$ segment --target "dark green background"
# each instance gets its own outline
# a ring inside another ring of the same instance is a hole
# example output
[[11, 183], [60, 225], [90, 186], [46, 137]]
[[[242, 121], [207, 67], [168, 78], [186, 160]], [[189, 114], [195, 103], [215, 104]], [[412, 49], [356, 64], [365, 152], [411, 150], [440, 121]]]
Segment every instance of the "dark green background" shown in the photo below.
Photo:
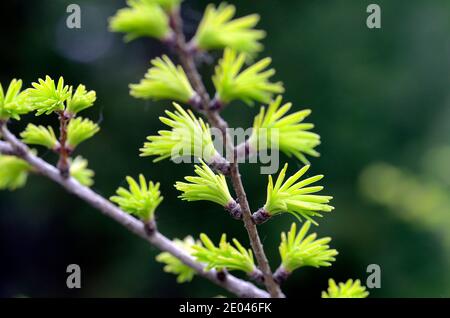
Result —
[[[277, 1], [230, 1], [238, 6], [238, 16], [255, 12], [261, 15], [260, 27], [268, 31], [263, 56], [271, 56], [277, 72], [276, 79], [284, 82], [286, 88], [285, 101], [293, 101], [295, 109], [310, 108], [314, 111], [309, 118], [322, 138], [321, 157], [313, 160], [312, 173], [324, 173], [326, 192], [334, 196], [335, 211], [324, 218], [316, 229], [319, 234], [333, 237], [332, 244], [340, 253], [334, 265], [328, 268], [297, 270], [284, 287], [286, 295], [296, 297], [319, 297], [330, 276], [339, 280], [358, 278], [365, 282], [367, 265], [373, 263], [381, 265], [382, 289], [371, 290], [372, 297], [435, 297], [450, 296], [450, 247], [449, 230], [421, 226], [423, 218], [432, 217], [436, 210], [431, 209], [419, 217], [405, 218], [395, 204], [404, 199], [401, 190], [390, 206], [367, 199], [358, 181], [365, 168], [376, 162], [386, 162], [422, 180], [435, 183], [444, 193], [449, 194], [449, 170], [449, 161], [434, 156], [423, 168], [422, 159], [429, 150], [450, 145], [450, 1], [396, 0], [375, 1], [382, 7], [382, 30], [369, 30], [366, 26], [366, 7], [371, 1]], [[159, 229], [168, 236], [180, 238], [205, 232], [217, 241], [223, 231], [249, 245], [241, 223], [231, 220], [222, 210], [211, 203], [184, 203], [179, 200], [172, 184], [193, 172], [190, 165], [175, 165], [168, 161], [153, 164], [150, 159], [138, 158], [138, 150], [148, 135], [163, 127], [158, 118], [171, 102], [146, 102], [130, 98], [127, 84], [139, 81], [148, 67], [148, 60], [167, 51], [152, 39], [140, 39], [125, 45], [120, 35], [107, 33], [107, 18], [124, 5], [124, 1], [77, 1], [82, 10], [82, 30], [70, 30], [65, 27], [66, 8], [72, 1], [3, 1], [0, 10], [0, 81], [5, 86], [13, 77], [22, 78], [28, 85], [39, 77], [63, 75], [69, 84], [83, 83], [97, 92], [98, 100], [95, 107], [83, 114], [101, 123], [102, 129], [96, 138], [80, 146], [79, 153], [88, 158], [96, 174], [94, 190], [109, 197], [118, 185], [124, 185], [124, 176], [142, 173], [153, 180], [161, 182], [164, 201], [157, 211]], [[161, 264], [154, 262], [156, 250], [49, 181], [34, 175], [25, 188], [13, 193], [0, 192], [0, 296], [128, 297], [229, 295], [198, 276], [189, 284], [176, 285], [174, 276], [163, 272]], [[280, 231], [287, 230], [294, 218], [288, 215], [283, 215], [260, 227], [260, 233], [273, 268], [279, 265], [278, 247]], [[259, 167], [253, 164], [242, 167], [243, 179], [251, 206], [255, 210], [264, 203], [267, 176], [259, 175]], [[232, 127], [249, 127], [258, 109], [235, 103], [223, 113]], [[183, 7], [187, 33], [192, 35], [207, 1], [185, 1]], [[65, 288], [66, 266], [72, 263], [80, 264], [82, 271], [82, 287], [79, 291]], [[29, 116], [10, 127], [18, 133], [27, 121], [55, 123], [55, 118], [37, 118]], [[430, 200], [419, 190], [416, 195], [408, 197], [413, 207]], [[450, 206], [440, 206], [442, 221], [450, 219]], [[201, 69], [207, 81], [214, 65], [203, 65]], [[54, 162], [53, 154], [42, 152], [44, 158]], [[291, 171], [299, 164], [289, 159]]]

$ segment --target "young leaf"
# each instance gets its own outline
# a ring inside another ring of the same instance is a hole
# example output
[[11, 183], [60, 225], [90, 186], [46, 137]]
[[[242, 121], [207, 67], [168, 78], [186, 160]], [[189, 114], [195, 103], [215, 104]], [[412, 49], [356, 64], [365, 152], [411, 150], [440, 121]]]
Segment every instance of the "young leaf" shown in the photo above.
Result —
[[77, 88], [75, 92], [68, 98], [67, 103], [66, 111], [70, 114], [75, 115], [81, 111], [92, 106], [96, 100], [96, 91], [87, 91], [85, 86], [80, 84]]
[[162, 99], [168, 99], [175, 100], [180, 102], [187, 103], [195, 98], [196, 94], [191, 86], [183, 69], [181, 66], [175, 66], [169, 58], [165, 55], [161, 58], [156, 58], [151, 61], [153, 67], [150, 68], [144, 78], [139, 84], [134, 84], [130, 85], [130, 93], [133, 97], [147, 99], [153, 99], [157, 100]]
[[13, 79], [5, 93], [1, 84], [0, 85], [0, 119], [5, 121], [11, 118], [18, 120], [20, 119], [20, 115], [28, 113], [31, 109], [27, 103], [27, 92], [21, 92], [22, 84], [22, 80]]
[[[177, 275], [177, 282], [179, 283], [190, 282], [193, 278], [195, 274], [195, 270], [181, 262], [178, 258], [167, 252], [163, 252], [157, 255], [156, 260], [161, 263], [165, 264], [164, 269], [165, 272], [170, 273]], [[201, 244], [200, 242], [196, 242], [191, 236], [187, 236], [184, 240], [174, 239], [173, 241], [176, 246], [190, 254], [194, 252], [193, 246]]]
[[163, 9], [156, 3], [158, 1], [140, 0], [127, 0], [128, 7], [121, 9], [109, 20], [110, 31], [117, 32], [126, 33], [125, 40], [127, 41], [131, 41], [139, 37], [147, 36], [163, 40], [169, 38], [171, 31], [169, 25], [169, 20]]
[[93, 178], [95, 174], [93, 170], [89, 169], [88, 168], [88, 161], [82, 157], [81, 156], [77, 156], [74, 160], [70, 159], [70, 175], [75, 179], [81, 184], [85, 186], [90, 187], [94, 184]]
[[24, 143], [35, 145], [40, 145], [45, 147], [49, 149], [56, 149], [59, 144], [58, 140], [56, 136], [52, 127], [50, 126], [46, 127], [42, 126], [37, 126], [33, 124], [28, 124], [25, 130], [20, 135]]
[[282, 260], [282, 268], [289, 273], [291, 273], [296, 269], [306, 266], [318, 267], [321, 266], [331, 266], [331, 262], [335, 261], [335, 256], [339, 253], [334, 249], [329, 249], [328, 243], [332, 240], [328, 237], [316, 239], [317, 235], [314, 233], [306, 236], [311, 224], [310, 222], [306, 222], [297, 234], [296, 229], [296, 224], [293, 223], [290, 230], [287, 234], [283, 232], [281, 235], [281, 242], [279, 248], [280, 255]]
[[244, 53], [238, 54], [233, 50], [226, 48], [224, 54], [223, 58], [219, 63], [216, 69], [213, 79], [214, 85], [216, 89], [216, 101], [222, 104], [226, 104], [234, 100], [241, 100], [249, 105], [253, 105], [255, 101], [263, 103], [269, 103], [274, 93], [283, 93], [284, 89], [281, 82], [273, 83], [269, 82], [269, 78], [276, 73], [273, 69], [267, 69], [271, 62], [271, 58], [265, 58], [252, 65], [244, 70], [242, 70], [246, 58]]
[[82, 142], [94, 136], [100, 129], [98, 125], [87, 119], [84, 119], [80, 117], [74, 119], [70, 121], [67, 127], [67, 144], [70, 148], [74, 149]]
[[57, 85], [55, 85], [55, 81], [48, 76], [47, 75], [45, 80], [41, 79], [38, 80], [38, 83], [32, 83], [33, 88], [28, 89], [27, 92], [29, 100], [32, 104], [32, 108], [37, 111], [36, 116], [44, 114], [48, 115], [53, 112], [60, 111], [64, 111], [64, 103], [71, 95], [71, 91], [70, 87], [64, 84], [64, 79], [60, 77]]
[[191, 176], [185, 177], [186, 182], [176, 182], [175, 186], [177, 190], [181, 191], [183, 193], [179, 196], [182, 200], [191, 201], [199, 201], [201, 200], [214, 202], [224, 207], [235, 204], [235, 200], [231, 197], [225, 177], [221, 174], [215, 174], [208, 165], [201, 161], [201, 165], [195, 165], [195, 172], [198, 176]]
[[254, 54], [262, 50], [262, 45], [258, 42], [266, 36], [264, 31], [253, 29], [259, 21], [259, 16], [255, 14], [232, 20], [235, 14], [235, 6], [222, 3], [216, 8], [213, 4], [208, 5], [199, 26], [196, 34], [192, 41], [195, 46], [203, 50], [220, 49], [227, 47], [234, 49], [240, 52], [244, 52]]
[[25, 161], [14, 156], [4, 155], [0, 154], [0, 190], [4, 190], [7, 189], [12, 191], [25, 185], [27, 180], [28, 174], [31, 170], [31, 166]]
[[159, 183], [147, 182], [142, 173], [139, 177], [139, 183], [129, 176], [126, 179], [129, 185], [129, 191], [121, 186], [116, 192], [117, 195], [110, 198], [111, 201], [117, 203], [124, 211], [136, 216], [144, 221], [148, 221], [152, 220], [156, 209], [163, 199], [163, 198], [160, 194], [159, 187]]
[[323, 291], [321, 297], [324, 298], [364, 298], [368, 297], [369, 293], [366, 289], [366, 287], [361, 285], [360, 280], [355, 280], [354, 282], [351, 278], [344, 283], [342, 281], [338, 286], [333, 279], [329, 279], [329, 286], [327, 291]]
[[226, 241], [226, 234], [222, 234], [219, 246], [216, 247], [212, 242], [207, 235], [202, 233], [200, 236], [203, 245], [195, 245], [192, 247], [194, 251], [192, 255], [200, 262], [206, 264], [206, 269], [226, 270], [230, 271], [235, 270], [239, 270], [251, 275], [256, 269], [251, 249], [246, 249], [235, 239], [233, 239], [234, 247]]
[[182, 107], [174, 102], [175, 112], [166, 111], [167, 117], [160, 117], [161, 121], [173, 130], [163, 130], [158, 132], [159, 136], [151, 136], [147, 137], [148, 142], [140, 149], [142, 157], [147, 156], [157, 156], [155, 162], [168, 158], [174, 159], [186, 156], [193, 156], [202, 158], [207, 162], [212, 162], [216, 158], [220, 156], [214, 147], [209, 127], [201, 118], [197, 119], [190, 110], [185, 111]]
[[310, 114], [311, 110], [304, 110], [296, 112], [286, 116], [284, 115], [291, 109], [292, 103], [286, 103], [280, 107], [283, 98], [279, 95], [275, 100], [270, 103], [267, 109], [265, 107], [261, 107], [260, 113], [255, 117], [252, 134], [248, 141], [250, 148], [258, 151], [276, 146], [289, 157], [294, 156], [305, 164], [309, 164], [305, 154], [317, 157], [319, 153], [313, 149], [320, 144], [320, 136], [312, 132], [308, 131], [315, 126], [312, 124], [302, 122]]
[[331, 196], [311, 195], [322, 190], [323, 186], [316, 186], [306, 187], [323, 178], [323, 175], [318, 175], [299, 181], [298, 180], [306, 173], [310, 166], [305, 166], [283, 183], [288, 165], [286, 163], [277, 179], [274, 186], [272, 176], [269, 176], [269, 181], [267, 189], [267, 199], [264, 207], [253, 215], [255, 222], [262, 223], [272, 216], [287, 212], [295, 216], [300, 222], [302, 217], [317, 225], [317, 223], [311, 217], [322, 217], [321, 212], [331, 212], [334, 208], [328, 204], [332, 198]]

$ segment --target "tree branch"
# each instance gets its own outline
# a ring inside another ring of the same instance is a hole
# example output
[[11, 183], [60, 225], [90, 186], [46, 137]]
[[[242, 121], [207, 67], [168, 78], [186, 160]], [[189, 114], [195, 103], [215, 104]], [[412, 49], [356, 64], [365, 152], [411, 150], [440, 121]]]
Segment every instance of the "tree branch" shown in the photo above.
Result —
[[231, 161], [230, 170], [230, 174], [233, 186], [239, 201], [242, 211], [244, 224], [249, 236], [250, 242], [259, 266], [264, 276], [264, 283], [271, 296], [278, 298], [284, 296], [279, 286], [275, 281], [262, 245], [256, 226], [253, 222], [249, 205], [242, 182], [237, 159], [236, 152], [233, 142], [227, 132], [228, 125], [216, 110], [212, 110], [211, 105], [211, 100], [195, 64], [192, 51], [186, 41], [183, 31], [183, 23], [179, 11], [174, 11], [171, 15], [171, 26], [175, 34], [175, 46], [176, 50], [186, 74], [194, 89], [201, 98], [201, 109], [208, 119], [211, 125], [221, 130], [225, 144], [227, 149], [227, 153], [231, 153], [233, 157]]
[[64, 189], [80, 198], [107, 216], [111, 218], [162, 251], [168, 252], [185, 264], [193, 269], [201, 276], [220, 286], [239, 297], [266, 298], [270, 295], [249, 282], [237, 278], [229, 274], [226, 275], [225, 279], [221, 278], [217, 271], [213, 270], [205, 270], [204, 265], [198, 262], [190, 255], [178, 247], [169, 239], [156, 230], [150, 234], [146, 231], [144, 223], [126, 213], [106, 199], [96, 193], [89, 188], [82, 185], [72, 178], [67, 178], [63, 177], [58, 169], [31, 153], [28, 147], [20, 141], [7, 129], [6, 124], [0, 123], [0, 129], [3, 136], [7, 142], [0, 141], [0, 152], [9, 155], [14, 155], [28, 162], [37, 172], [62, 186]]
[[14, 155], [15, 152], [14, 151], [12, 147], [7, 143], [3, 141], [0, 141], [0, 153], [4, 154], [5, 155]]
[[71, 118], [63, 111], [58, 112], [60, 127], [59, 145], [60, 145], [58, 150], [59, 154], [59, 160], [57, 164], [57, 168], [59, 169], [61, 174], [64, 178], [68, 178], [70, 174], [69, 155], [69, 150], [67, 147], [67, 133], [68, 125]]

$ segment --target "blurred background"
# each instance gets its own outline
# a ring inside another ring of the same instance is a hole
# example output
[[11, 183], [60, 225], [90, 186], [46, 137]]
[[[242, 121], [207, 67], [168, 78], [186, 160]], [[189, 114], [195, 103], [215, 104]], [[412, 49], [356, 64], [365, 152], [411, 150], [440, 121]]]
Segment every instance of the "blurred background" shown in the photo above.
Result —
[[[263, 56], [271, 56], [277, 72], [276, 79], [284, 82], [286, 88], [285, 101], [293, 101], [295, 109], [310, 108], [314, 111], [309, 118], [322, 138], [321, 157], [314, 159], [311, 173], [324, 173], [326, 192], [334, 196], [335, 211], [323, 218], [316, 230], [320, 236], [332, 236], [332, 246], [340, 252], [334, 265], [328, 268], [297, 270], [283, 288], [287, 295], [293, 297], [319, 297], [330, 276], [340, 281], [357, 277], [365, 283], [369, 263], [381, 266], [381, 288], [370, 290], [372, 297], [450, 297], [450, 2], [445, 0], [310, 1], [228, 1], [238, 6], [238, 16], [256, 12], [262, 16], [259, 27], [268, 31]], [[63, 75], [69, 84], [82, 83], [97, 92], [97, 104], [83, 115], [101, 123], [102, 129], [96, 138], [82, 145], [78, 152], [88, 159], [96, 173], [94, 189], [108, 198], [128, 175], [135, 176], [141, 172], [153, 180], [161, 182], [164, 201], [157, 211], [159, 228], [167, 236], [180, 238], [205, 232], [217, 241], [223, 231], [249, 245], [244, 228], [211, 202], [185, 203], [179, 200], [172, 184], [193, 172], [190, 165], [176, 165], [168, 161], [153, 164], [150, 159], [138, 158], [138, 151], [146, 137], [164, 127], [157, 119], [170, 106], [169, 102], [147, 102], [130, 98], [127, 84], [138, 82], [147, 70], [150, 59], [167, 51], [152, 39], [141, 39], [125, 44], [121, 35], [107, 32], [107, 19], [126, 3], [121, 0], [76, 1], [82, 9], [82, 29], [68, 29], [65, 24], [67, 6], [74, 2], [62, 0], [14, 1], [0, 3], [0, 81], [4, 86], [13, 78], [22, 78], [27, 85], [48, 74], [53, 77]], [[206, 297], [229, 294], [197, 276], [191, 283], [179, 285], [154, 259], [158, 251], [43, 177], [32, 176], [24, 189], [0, 193], [0, 297], [170, 297], [183, 296]], [[273, 269], [279, 265], [278, 245], [280, 232], [288, 229], [294, 218], [285, 214], [260, 227], [260, 233]], [[259, 174], [259, 165], [249, 164], [242, 167], [243, 180], [253, 210], [264, 204], [266, 176]], [[237, 103], [227, 108], [224, 114], [231, 126], [249, 127], [258, 110]], [[207, 2], [185, 0], [183, 9], [188, 37], [193, 34]], [[372, 31], [366, 27], [367, 5], [374, 2], [382, 8], [382, 29]], [[82, 288], [71, 290], [66, 287], [66, 266], [73, 263], [81, 265]], [[26, 122], [56, 124], [56, 118], [36, 118], [32, 115], [10, 126], [15, 133], [20, 132]], [[212, 59], [200, 68], [208, 83], [213, 67]], [[43, 158], [55, 163], [54, 154], [41, 152]], [[298, 163], [282, 156], [294, 169]]]

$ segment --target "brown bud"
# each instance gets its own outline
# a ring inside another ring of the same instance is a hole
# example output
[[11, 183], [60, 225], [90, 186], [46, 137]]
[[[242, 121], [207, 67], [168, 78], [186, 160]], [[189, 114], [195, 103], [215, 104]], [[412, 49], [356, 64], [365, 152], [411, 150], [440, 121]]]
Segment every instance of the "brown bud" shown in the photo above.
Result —
[[271, 218], [271, 217], [270, 213], [263, 208], [260, 208], [259, 210], [252, 214], [252, 218], [254, 223], [258, 225], [264, 223]]

